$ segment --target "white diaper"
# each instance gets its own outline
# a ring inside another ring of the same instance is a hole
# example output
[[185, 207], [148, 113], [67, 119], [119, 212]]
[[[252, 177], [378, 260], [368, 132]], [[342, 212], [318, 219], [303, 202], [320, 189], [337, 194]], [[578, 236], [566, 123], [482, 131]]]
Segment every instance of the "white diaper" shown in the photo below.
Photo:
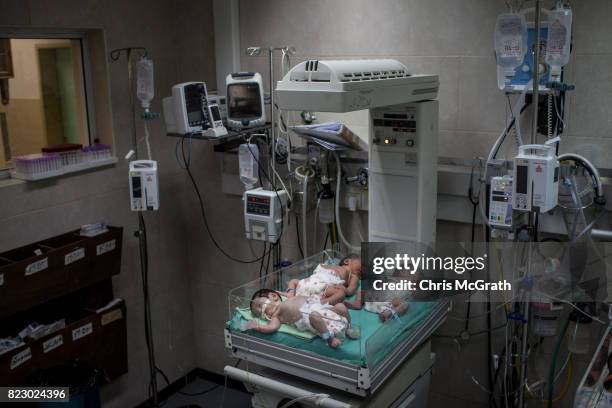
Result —
[[333, 306], [326, 304], [322, 305], [317, 297], [308, 298], [300, 309], [301, 314], [301, 318], [294, 324], [297, 329], [303, 331], [309, 331], [320, 336], [322, 334], [313, 328], [310, 322], [310, 314], [317, 311], [322, 317], [327, 327], [327, 331], [333, 333], [335, 337], [343, 337], [346, 329], [348, 326], [348, 320], [334, 311]]
[[319, 264], [315, 269], [312, 275], [299, 281], [295, 294], [298, 296], [307, 296], [305, 297], [319, 296], [319, 297], [323, 295], [327, 287], [333, 285], [344, 284], [344, 280], [337, 276], [334, 271], [326, 268]]

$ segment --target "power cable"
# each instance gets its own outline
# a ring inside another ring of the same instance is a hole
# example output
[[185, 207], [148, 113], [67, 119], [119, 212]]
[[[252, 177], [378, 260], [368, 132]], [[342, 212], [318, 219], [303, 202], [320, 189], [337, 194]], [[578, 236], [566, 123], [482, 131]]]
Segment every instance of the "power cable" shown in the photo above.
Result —
[[[219, 243], [213, 234], [208, 222], [203, 199], [196, 181], [190, 169], [191, 164], [187, 159], [184, 147], [186, 137], [185, 134], [182, 138], [181, 147], [183, 162], [187, 173], [197, 196], [202, 220], [207, 233], [217, 250], [223, 254], [227, 258], [235, 262], [243, 264], [250, 264], [258, 262], [262, 260], [266, 253], [255, 259], [245, 260], [235, 257], [224, 250]], [[281, 236], [282, 234], [282, 226], [281, 228]]]

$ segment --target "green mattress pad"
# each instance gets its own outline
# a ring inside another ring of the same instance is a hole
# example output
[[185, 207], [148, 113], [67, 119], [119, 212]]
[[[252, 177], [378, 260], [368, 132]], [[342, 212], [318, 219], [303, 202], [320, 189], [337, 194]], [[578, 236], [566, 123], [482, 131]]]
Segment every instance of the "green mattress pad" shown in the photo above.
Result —
[[[282, 345], [345, 362], [350, 364], [373, 368], [379, 363], [403, 340], [416, 330], [420, 325], [434, 310], [439, 302], [411, 302], [409, 309], [404, 316], [382, 323], [377, 314], [362, 310], [349, 310], [354, 325], [360, 326], [361, 332], [361, 338], [357, 340], [352, 340], [345, 338], [343, 344], [335, 349], [328, 346], [326, 342], [319, 337], [310, 340], [302, 339], [290, 334], [279, 332], [271, 334], [260, 333], [253, 330], [247, 331], [249, 335], [270, 341]], [[233, 319], [227, 323], [231, 331], [240, 332], [240, 324], [244, 319], [239, 312], [235, 312]], [[368, 355], [366, 359], [366, 343], [368, 344], [367, 351]]]

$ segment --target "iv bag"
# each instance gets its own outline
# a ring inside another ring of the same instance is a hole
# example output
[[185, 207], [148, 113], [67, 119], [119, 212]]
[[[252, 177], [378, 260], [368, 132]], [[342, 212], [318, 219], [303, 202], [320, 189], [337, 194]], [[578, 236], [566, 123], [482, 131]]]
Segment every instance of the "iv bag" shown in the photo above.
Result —
[[144, 109], [148, 110], [150, 106], [150, 103], [154, 96], [154, 69], [152, 60], [142, 57], [137, 64], [137, 97], [141, 102]]
[[572, 13], [571, 9], [564, 9], [562, 8], [551, 11], [548, 16], [548, 34], [545, 59], [546, 63], [553, 67], [561, 67], [565, 65], [569, 62], [570, 53], [571, 35]]
[[506, 13], [498, 16], [495, 29], [495, 47], [497, 64], [502, 67], [507, 68], [514, 68], [522, 64], [524, 56], [527, 51], [527, 26], [524, 14]]
[[241, 144], [239, 147], [239, 168], [240, 180], [245, 186], [247, 190], [254, 188], [258, 181], [258, 169], [259, 151], [256, 144]]

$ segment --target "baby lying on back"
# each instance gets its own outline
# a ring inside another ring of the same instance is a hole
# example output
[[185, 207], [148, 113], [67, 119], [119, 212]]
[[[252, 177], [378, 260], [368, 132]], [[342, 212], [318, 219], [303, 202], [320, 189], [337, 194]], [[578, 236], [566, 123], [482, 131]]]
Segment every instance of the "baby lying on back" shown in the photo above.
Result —
[[361, 276], [361, 272], [362, 266], [360, 257], [354, 254], [350, 254], [341, 260], [339, 266], [321, 264], [316, 267], [312, 275], [301, 280], [295, 279], [288, 282], [287, 296], [305, 296], [307, 297], [316, 296], [320, 298], [322, 304], [327, 304], [334, 305], [340, 303], [348, 296], [352, 296], [357, 290]]
[[318, 335], [327, 342], [329, 346], [335, 348], [342, 344], [342, 339], [345, 335], [349, 338], [358, 338], [357, 332], [350, 327], [350, 316], [346, 307], [342, 303], [334, 306], [321, 304], [318, 297], [294, 296], [283, 301], [278, 293], [267, 289], [262, 289], [253, 296], [250, 306], [252, 314], [269, 322], [263, 326], [251, 319], [247, 324], [246, 329], [252, 329], [264, 333], [274, 333], [279, 329], [281, 324], [293, 325], [299, 330], [311, 332]]

